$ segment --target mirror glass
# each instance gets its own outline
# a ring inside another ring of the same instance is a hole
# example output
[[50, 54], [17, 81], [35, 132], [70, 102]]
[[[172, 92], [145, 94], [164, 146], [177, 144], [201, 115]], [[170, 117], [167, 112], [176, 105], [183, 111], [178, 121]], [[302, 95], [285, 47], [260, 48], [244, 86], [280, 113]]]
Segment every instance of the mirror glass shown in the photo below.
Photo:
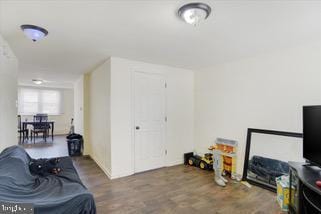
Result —
[[302, 138], [293, 137], [277, 135], [269, 134], [256, 133], [252, 133], [251, 140], [247, 173], [247, 179], [255, 181], [269, 186], [274, 188], [276, 185], [275, 178], [283, 175], [288, 174], [289, 170], [288, 161], [304, 162], [303, 155], [303, 142]]

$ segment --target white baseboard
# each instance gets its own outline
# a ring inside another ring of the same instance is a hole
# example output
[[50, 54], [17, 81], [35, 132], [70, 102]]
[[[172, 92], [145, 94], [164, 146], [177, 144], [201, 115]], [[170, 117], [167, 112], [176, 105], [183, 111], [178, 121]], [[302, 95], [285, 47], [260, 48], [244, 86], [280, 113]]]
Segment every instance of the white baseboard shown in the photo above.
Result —
[[129, 176], [134, 174], [131, 172], [121, 172], [117, 174], [112, 174], [110, 170], [105, 168], [95, 157], [91, 156], [90, 156], [96, 163], [107, 176], [108, 178], [112, 180], [113, 179]]
[[173, 160], [174, 161], [171, 160], [167, 162], [166, 167], [175, 166], [175, 165], [179, 165], [183, 164], [184, 161], [180, 158], [181, 159]]
[[[102, 170], [107, 176], [110, 180], [115, 179], [132, 175], [136, 174], [135, 173], [131, 171], [126, 171], [115, 173], [112, 174], [110, 170], [106, 169], [95, 157], [91, 156], [90, 156]], [[183, 164], [183, 160], [181, 158], [173, 161], [168, 161], [165, 167], [169, 167], [172, 166], [179, 165]]]
[[120, 172], [120, 173], [112, 175], [111, 178], [111, 179], [115, 179], [123, 177], [125, 177], [135, 174], [131, 172]]
[[95, 157], [91, 156], [90, 156], [96, 163], [107, 176], [109, 179], [113, 179], [111, 174], [110, 170], [106, 169], [103, 165], [103, 164], [100, 163]]

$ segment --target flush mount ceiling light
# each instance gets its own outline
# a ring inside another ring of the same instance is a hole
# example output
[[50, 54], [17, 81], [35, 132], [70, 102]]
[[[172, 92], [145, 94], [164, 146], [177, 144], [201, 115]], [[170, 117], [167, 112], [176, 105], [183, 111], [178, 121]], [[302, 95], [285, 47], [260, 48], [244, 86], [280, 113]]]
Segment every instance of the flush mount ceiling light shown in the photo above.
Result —
[[200, 22], [205, 20], [210, 14], [211, 13], [211, 9], [209, 5], [202, 3], [191, 3], [184, 5], [178, 9], [178, 14], [186, 23], [191, 24], [195, 26], [199, 24]]
[[32, 82], [37, 85], [41, 85], [44, 81], [40, 79], [32, 79]]
[[41, 27], [33, 25], [25, 24], [26, 25], [21, 25], [21, 29], [22, 29], [25, 35], [33, 41], [35, 42], [39, 40], [44, 38], [44, 37], [48, 35], [48, 31], [45, 29]]

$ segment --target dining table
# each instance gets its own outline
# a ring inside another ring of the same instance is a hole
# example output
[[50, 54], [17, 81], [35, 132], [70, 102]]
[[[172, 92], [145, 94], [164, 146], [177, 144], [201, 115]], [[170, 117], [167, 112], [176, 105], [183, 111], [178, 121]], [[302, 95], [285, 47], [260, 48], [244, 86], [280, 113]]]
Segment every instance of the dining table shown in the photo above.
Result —
[[43, 122], [33, 121], [23, 121], [22, 124], [22, 126], [24, 130], [27, 129], [27, 126], [30, 125], [34, 126], [40, 123], [42, 124], [46, 123], [46, 124], [50, 125], [51, 131], [52, 142], [54, 139], [54, 127], [55, 121], [47, 121], [45, 122], [41, 121]]

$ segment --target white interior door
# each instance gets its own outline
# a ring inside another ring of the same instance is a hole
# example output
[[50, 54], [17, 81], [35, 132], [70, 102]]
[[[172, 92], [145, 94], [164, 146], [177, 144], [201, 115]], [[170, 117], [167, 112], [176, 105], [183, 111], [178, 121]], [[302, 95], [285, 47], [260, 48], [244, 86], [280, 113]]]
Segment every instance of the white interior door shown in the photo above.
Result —
[[165, 152], [164, 142], [165, 130], [165, 81], [162, 75], [149, 73], [138, 72], [134, 72], [134, 118], [135, 124], [134, 130], [135, 136], [135, 173], [162, 167], [164, 166]]

